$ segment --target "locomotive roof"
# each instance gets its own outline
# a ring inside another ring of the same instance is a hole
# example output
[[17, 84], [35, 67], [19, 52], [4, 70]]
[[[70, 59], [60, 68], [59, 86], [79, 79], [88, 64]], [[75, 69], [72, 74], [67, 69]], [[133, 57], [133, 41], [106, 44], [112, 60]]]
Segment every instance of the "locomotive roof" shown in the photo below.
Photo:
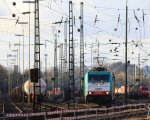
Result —
[[107, 68], [103, 67], [95, 67], [90, 70], [91, 71], [108, 71]]

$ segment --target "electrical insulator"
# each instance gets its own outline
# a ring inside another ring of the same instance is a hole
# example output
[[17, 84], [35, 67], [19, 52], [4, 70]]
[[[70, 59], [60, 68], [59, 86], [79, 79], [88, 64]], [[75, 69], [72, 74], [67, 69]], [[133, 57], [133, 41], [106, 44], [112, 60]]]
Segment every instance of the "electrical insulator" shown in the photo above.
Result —
[[134, 45], [137, 47], [138, 47], [138, 44]]
[[114, 31], [117, 31], [117, 28], [115, 28]]
[[15, 17], [17, 15], [13, 14], [12, 13], [12, 17]]
[[137, 26], [135, 29], [138, 30]]
[[16, 2], [11, 3], [13, 4], [14, 7], [16, 4]]

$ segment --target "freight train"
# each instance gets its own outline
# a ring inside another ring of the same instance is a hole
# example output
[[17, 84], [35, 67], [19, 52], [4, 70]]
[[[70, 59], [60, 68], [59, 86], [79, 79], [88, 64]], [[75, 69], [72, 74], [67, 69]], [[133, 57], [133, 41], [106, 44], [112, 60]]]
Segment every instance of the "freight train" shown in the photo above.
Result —
[[[22, 85], [18, 86], [13, 89], [12, 89], [11, 93], [11, 97], [17, 101], [20, 102], [18, 101], [23, 101], [23, 97], [25, 102], [29, 99], [28, 98], [29, 94], [30, 96], [30, 101], [33, 101], [34, 89], [33, 90], [34, 83], [28, 80]], [[42, 94], [39, 94], [39, 87], [37, 87], [35, 88], [36, 92], [35, 92], [37, 97], [45, 94], [46, 86], [47, 88], [45, 81], [42, 79], [39, 80], [41, 85], [41, 89], [40, 93]], [[34, 84], [36, 85], [34, 86], [39, 86], [39, 82]]]
[[139, 99], [140, 98], [148, 98], [149, 96], [149, 86], [144, 84], [137, 84], [135, 85], [130, 87], [129, 96], [129, 98]]
[[[127, 95], [128, 95], [130, 99], [143, 99], [144, 98], [145, 99], [149, 97], [150, 93], [150, 91], [149, 87], [150, 89], [149, 85], [148, 85], [141, 83], [137, 83], [134, 85], [135, 84], [129, 85], [127, 87]], [[116, 87], [115, 90], [115, 94], [118, 96], [122, 96], [120, 95], [124, 96], [125, 94], [125, 86], [123, 85], [119, 86], [121, 87]]]
[[103, 67], [96, 67], [92, 69], [85, 74], [84, 79], [84, 97], [87, 102], [94, 102], [100, 104], [111, 105], [114, 100], [115, 102], [115, 78], [114, 74], [110, 71], [107, 71], [107, 69]]

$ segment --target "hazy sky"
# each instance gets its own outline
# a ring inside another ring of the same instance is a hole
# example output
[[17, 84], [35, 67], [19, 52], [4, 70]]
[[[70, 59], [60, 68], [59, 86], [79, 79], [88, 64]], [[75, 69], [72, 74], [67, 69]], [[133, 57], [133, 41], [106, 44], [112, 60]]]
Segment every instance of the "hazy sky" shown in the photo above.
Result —
[[[124, 62], [125, 54], [124, 50], [125, 46], [124, 44], [125, 40], [125, 32], [126, 0], [73, 0], [73, 12], [75, 20], [74, 23], [74, 37], [76, 45], [75, 50], [75, 61], [78, 66], [79, 64], [79, 49], [80, 33], [77, 31], [80, 27], [80, 22], [79, 18], [80, 14], [80, 1], [84, 2], [84, 30], [85, 52], [85, 65], [91, 65], [91, 54], [94, 58], [99, 54], [96, 52], [100, 51], [99, 52], [100, 57], [107, 57], [106, 62], [116, 62], [110, 59], [116, 59], [120, 61]], [[0, 45], [1, 43], [0, 52], [1, 52], [0, 63], [6, 66], [11, 65], [17, 64], [17, 61], [15, 57], [11, 57], [7, 58], [7, 54], [16, 55], [16, 52], [13, 51], [18, 48], [14, 44], [19, 43], [19, 37], [15, 36], [17, 34], [23, 34], [24, 29], [25, 49], [25, 68], [28, 68], [29, 64], [29, 25], [24, 25], [16, 24], [17, 19], [21, 22], [29, 22], [29, 15], [24, 15], [21, 13], [29, 11], [29, 4], [25, 3], [21, 0], [0, 0]], [[148, 58], [150, 43], [150, 31], [149, 33], [150, 25], [150, 0], [128, 0], [128, 9], [129, 7], [128, 16], [128, 59], [133, 63], [138, 64], [138, 55], [140, 54], [141, 62], [143, 58], [144, 59], [149, 59], [150, 55]], [[54, 44], [53, 43], [53, 36], [52, 26], [56, 26], [55, 32], [58, 33], [58, 43], [62, 43], [64, 40], [64, 27], [63, 23], [56, 25], [52, 23], [63, 20], [64, 21], [68, 18], [69, 10], [69, 0], [44, 0], [40, 2], [40, 35], [41, 43], [45, 44], [45, 40], [52, 41], [52, 42], [46, 42], [48, 46], [42, 45], [41, 48], [41, 54], [42, 68], [44, 68], [45, 62], [45, 58], [44, 53], [48, 54], [48, 67], [53, 65], [53, 57], [54, 59], [53, 48]], [[30, 29], [31, 37], [30, 35], [31, 43], [31, 67], [33, 67], [34, 58], [33, 57], [34, 51], [33, 47], [34, 41], [34, 4], [30, 4], [30, 12], [31, 10], [30, 19]], [[23, 53], [22, 46], [23, 37], [20, 37], [20, 66], [22, 66], [23, 57]], [[15, 6], [11, 3], [15, 2], [17, 4]], [[12, 14], [16, 14], [16, 17], [12, 17]], [[91, 44], [94, 43], [94, 45], [91, 50]], [[100, 46], [98, 50], [98, 42]], [[112, 43], [120, 43], [118, 44], [110, 44]], [[92, 49], [92, 54], [90, 53]], [[148, 64], [150, 62], [145, 62]], [[12, 60], [15, 59], [15, 61]]]

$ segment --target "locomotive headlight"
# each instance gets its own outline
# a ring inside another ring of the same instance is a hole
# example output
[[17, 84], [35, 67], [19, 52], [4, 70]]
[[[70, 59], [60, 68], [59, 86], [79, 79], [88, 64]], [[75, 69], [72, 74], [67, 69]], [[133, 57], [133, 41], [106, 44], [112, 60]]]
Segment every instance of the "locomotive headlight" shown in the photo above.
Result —
[[91, 94], [91, 92], [88, 93]]
[[97, 85], [100, 86], [100, 84]]
[[106, 94], [108, 95], [109, 93], [107, 90]]

